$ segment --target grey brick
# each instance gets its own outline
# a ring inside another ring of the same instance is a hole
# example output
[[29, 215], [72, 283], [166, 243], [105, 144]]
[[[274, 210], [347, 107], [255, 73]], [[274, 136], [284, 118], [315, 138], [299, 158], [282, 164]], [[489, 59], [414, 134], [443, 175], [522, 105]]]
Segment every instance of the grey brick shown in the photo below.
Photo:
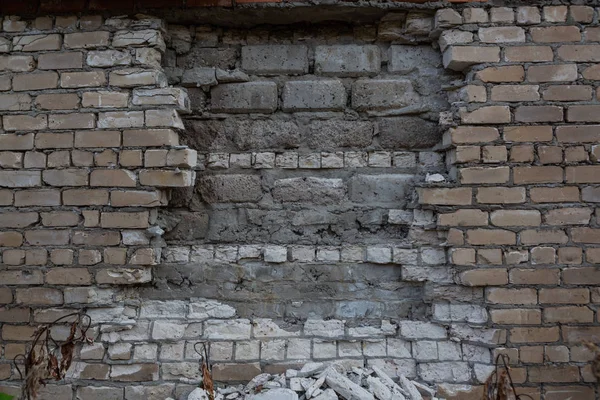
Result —
[[414, 92], [413, 87], [410, 81], [405, 79], [387, 79], [385, 80], [358, 80], [353, 84], [352, 93], [352, 107], [359, 110], [377, 110], [399, 108], [414, 105], [418, 100], [419, 96]]
[[187, 87], [216, 86], [217, 82], [215, 68], [201, 67], [195, 67], [197, 68], [188, 69], [184, 71], [181, 82], [182, 86]]
[[308, 128], [309, 132], [307, 139], [307, 143], [310, 148], [323, 150], [346, 147], [351, 148], [362, 148], [370, 146], [372, 142], [374, 131], [372, 123], [367, 121], [326, 120], [326, 121], [315, 120], [311, 122]]
[[248, 72], [260, 75], [285, 74], [302, 74], [308, 72], [308, 50], [306, 46], [302, 45], [258, 45], [254, 46], [244, 46], [242, 49], [242, 69]]
[[592, 202], [596, 203], [600, 202], [600, 188], [596, 187], [588, 186], [583, 188], [582, 189], [582, 200], [586, 202]]
[[333, 75], [347, 77], [366, 75], [374, 75], [379, 73], [381, 64], [381, 56], [379, 47], [375, 45], [367, 45], [363, 46], [355, 45], [344, 45], [340, 46], [317, 46], [315, 50], [315, 70], [317, 74], [326, 75]]
[[277, 86], [275, 82], [265, 81], [255, 81], [257, 82], [236, 83], [219, 85], [211, 89], [211, 111], [222, 112], [242, 113], [255, 112], [273, 113], [276, 110], [278, 98], [277, 93]]
[[285, 84], [283, 91], [283, 109], [286, 111], [314, 111], [343, 110], [346, 104], [347, 98], [345, 89], [341, 81], [337, 80], [320, 80], [318, 81], [292, 81]]
[[384, 174], [380, 175], [359, 175], [352, 177], [350, 185], [350, 198], [353, 202], [370, 204], [379, 203], [392, 203], [396, 206], [406, 203], [406, 197], [409, 193], [409, 185], [411, 185], [413, 179], [413, 175], [405, 174]]
[[340, 179], [332, 179], [312, 177], [296, 178], [282, 179], [275, 181], [275, 185], [273, 191], [273, 199], [284, 202], [311, 202], [315, 204], [332, 204], [343, 200], [346, 192], [344, 182]]
[[432, 147], [439, 143], [442, 139], [442, 131], [437, 123], [427, 121], [417, 117], [394, 117], [390, 118], [383, 118], [379, 120], [379, 142], [382, 147], [386, 149], [419, 149]]
[[214, 176], [205, 176], [200, 179], [198, 186], [203, 199], [208, 203], [231, 202], [253, 202], [257, 201], [262, 197], [261, 182], [259, 176], [245, 175], [216, 175]]
[[442, 68], [442, 56], [437, 50], [428, 45], [415, 46], [409, 45], [392, 45], [389, 50], [388, 72], [392, 72], [407, 73], [417, 69], [421, 70], [428, 68]]

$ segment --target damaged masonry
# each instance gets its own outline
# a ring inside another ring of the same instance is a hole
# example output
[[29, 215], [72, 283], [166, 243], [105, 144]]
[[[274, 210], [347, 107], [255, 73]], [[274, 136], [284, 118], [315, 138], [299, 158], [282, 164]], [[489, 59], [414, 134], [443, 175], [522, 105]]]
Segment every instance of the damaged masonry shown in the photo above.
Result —
[[[76, 345], [69, 370], [39, 388], [38, 399], [183, 400], [212, 395], [199, 368], [198, 343], [205, 345], [218, 398], [390, 399], [479, 399], [500, 387], [533, 400], [596, 399], [595, 343], [600, 341], [597, 308], [600, 298], [598, 205], [600, 198], [598, 91], [600, 54], [599, 9], [593, 4], [545, 1], [353, 2], [291, 2], [234, 0], [70, 1], [25, 0], [0, 2], [0, 392], [19, 397], [24, 384], [20, 372], [36, 331], [65, 316], [84, 311], [92, 321], [86, 334], [94, 344]], [[70, 325], [60, 323], [50, 329], [54, 342], [69, 342]], [[496, 360], [505, 360], [511, 367], [494, 375]]]

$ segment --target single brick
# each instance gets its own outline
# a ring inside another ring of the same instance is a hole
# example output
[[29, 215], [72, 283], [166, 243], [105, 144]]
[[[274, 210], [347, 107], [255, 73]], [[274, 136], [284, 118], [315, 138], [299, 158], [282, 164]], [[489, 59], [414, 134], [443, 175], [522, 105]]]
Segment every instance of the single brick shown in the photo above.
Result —
[[548, 86], [543, 92], [543, 96], [544, 100], [555, 101], [583, 101], [592, 99], [592, 87], [583, 85], [556, 85], [552, 86]]
[[490, 303], [501, 304], [537, 304], [537, 290], [528, 288], [520, 289], [490, 288], [487, 292], [487, 299]]
[[466, 239], [468, 244], [475, 245], [512, 245], [516, 244], [516, 237], [515, 233], [506, 230], [494, 229], [472, 229], [467, 231]]
[[79, 72], [65, 72], [61, 73], [60, 86], [63, 88], [72, 88], [93, 87], [104, 86], [106, 83], [106, 77], [103, 71]]
[[510, 47], [506, 47], [504, 51], [505, 59], [508, 62], [544, 62], [553, 61], [554, 55], [551, 46], [512, 46]]
[[482, 184], [497, 183], [507, 183], [510, 175], [510, 167], [471, 167], [469, 168], [460, 168], [460, 181], [464, 184], [477, 184], [484, 183]]
[[525, 328], [512, 328], [510, 331], [510, 338], [512, 343], [547, 343], [559, 341], [560, 331], [558, 327], [552, 327], [548, 328], [542, 327], [529, 327]]
[[549, 203], [572, 202], [579, 202], [579, 188], [575, 187], [558, 187], [554, 188], [548, 187], [537, 187], [530, 189], [530, 193], [532, 201], [536, 203]]
[[576, 26], [553, 26], [549, 27], [535, 27], [530, 29], [530, 33], [534, 42], [544, 43], [561, 42], [577, 42], [581, 40], [581, 34], [580, 29]]
[[553, 138], [552, 126], [516, 126], [512, 127], [504, 127], [504, 140], [511, 142], [536, 142], [551, 141]]
[[101, 91], [96, 92], [84, 92], [82, 96], [82, 107], [105, 108], [123, 108], [127, 107], [129, 97], [128, 93], [117, 92]]
[[109, 86], [125, 87], [126, 88], [140, 86], [156, 86], [160, 87], [165, 85], [166, 81], [166, 76], [161, 71], [155, 70], [147, 70], [139, 68], [130, 68], [119, 70], [109, 72]]
[[374, 45], [339, 45], [335, 46], [316, 46], [315, 51], [315, 70], [316, 74], [325, 75], [333, 75], [342, 77], [346, 77], [368, 75], [375, 75], [379, 73], [381, 64], [381, 58], [379, 46]]
[[478, 203], [487, 204], [515, 204], [524, 203], [526, 199], [525, 188], [487, 187], [484, 188], [478, 188], [476, 198]]
[[44, 170], [42, 175], [44, 183], [51, 186], [86, 186], [88, 183], [88, 171], [83, 169], [61, 169], [57, 170], [51, 169]]
[[148, 211], [142, 212], [101, 212], [100, 226], [103, 228], [129, 228], [133, 229], [137, 228], [146, 229], [149, 225], [148, 221], [149, 215]]
[[170, 129], [148, 129], [146, 130], [127, 130], [123, 131], [123, 146], [130, 147], [150, 146], [154, 147], [167, 146], [175, 146], [179, 145], [179, 138], [178, 133]]
[[41, 94], [36, 97], [35, 102], [36, 106], [42, 109], [51, 110], [62, 110], [77, 109], [79, 105], [79, 96], [75, 93], [64, 93], [59, 94]]
[[484, 82], [520, 82], [524, 80], [525, 76], [525, 72], [523, 66], [502, 66], [498, 67], [488, 67], [476, 73], [476, 77]]
[[[15, 56], [0, 56], [0, 71], [25, 72], [32, 71], [35, 67], [35, 61], [32, 56]], [[37, 68], [45, 69], [41, 67]]]
[[445, 142], [449, 142], [446, 144], [460, 144], [483, 143], [495, 142], [499, 137], [498, 129], [491, 127], [461, 126], [449, 130], [449, 141], [445, 137]]
[[135, 187], [137, 182], [135, 173], [127, 170], [95, 170], [91, 172], [90, 179], [90, 186], [96, 186], [109, 187], [113, 186], [118, 187]]
[[91, 113], [72, 113], [70, 114], [51, 114], [48, 121], [50, 129], [90, 129], [95, 127], [96, 122], [95, 118], [96, 118], [95, 114]]
[[529, 229], [520, 232], [520, 238], [521, 244], [526, 245], [537, 245], [541, 244], [550, 243], [562, 244], [567, 243], [568, 239], [567, 235], [565, 234], [563, 230], [556, 229], [554, 230], [540, 230]]
[[541, 288], [539, 291], [539, 300], [540, 304], [585, 304], [589, 303], [590, 299], [589, 289], [585, 288], [575, 288], [571, 289], [555, 288]]
[[264, 75], [291, 74], [303, 74], [308, 72], [308, 48], [303, 45], [256, 45], [252, 46], [243, 46], [241, 51], [242, 65], [242, 69], [253, 74]]
[[530, 66], [527, 71], [527, 78], [529, 82], [551, 82], [574, 81], [578, 78], [577, 66], [574, 64], [560, 64], [558, 65], [538, 65]]
[[58, 34], [49, 34], [45, 35], [37, 35], [17, 36], [13, 38], [13, 51], [19, 51], [28, 52], [50, 50], [60, 50], [62, 43], [62, 37]]
[[459, 280], [462, 285], [469, 286], [502, 286], [508, 284], [508, 274], [506, 268], [482, 268], [480, 269], [475, 269], [462, 272], [459, 276]]
[[303, 111], [343, 110], [346, 106], [347, 96], [346, 91], [341, 81], [337, 80], [320, 80], [316, 81], [291, 81], [285, 83], [282, 96], [283, 100], [283, 110], [292, 112]]
[[33, 143], [34, 135], [32, 132], [27, 134], [0, 134], [0, 148], [3, 150], [28, 150], [33, 148]]
[[490, 311], [492, 321], [497, 324], [514, 325], [532, 325], [541, 324], [541, 311], [534, 309], [502, 309], [498, 310], [492, 310]]
[[596, 62], [600, 61], [600, 45], [596, 44], [594, 45], [564, 45], [558, 48], [557, 52], [558, 56], [561, 60], [569, 61], [586, 62]]
[[500, 47], [466, 46], [451, 46], [443, 53], [443, 61], [444, 67], [457, 71], [461, 71], [475, 64], [500, 62]]
[[79, 52], [60, 52], [56, 53], [47, 53], [39, 55], [38, 60], [38, 69], [81, 69], [83, 65], [83, 53]]
[[558, 106], [520, 106], [515, 109], [514, 115], [517, 122], [559, 122], [563, 120], [563, 108]]
[[509, 27], [501, 27], [479, 28], [478, 33], [479, 38], [481, 42], [486, 43], [502, 43], [525, 42], [525, 32], [523, 28], [511, 26]]
[[13, 77], [13, 91], [25, 91], [58, 88], [58, 74], [53, 71], [51, 72], [38, 72], [24, 75], [20, 74]]
[[[359, 80], [354, 83], [352, 89], [352, 107], [358, 110], [380, 110], [407, 107], [419, 101], [419, 95], [414, 91], [411, 81], [404, 79], [391, 79], [389, 80]], [[345, 104], [345, 90], [343, 96], [339, 95], [340, 102]], [[341, 103], [339, 109], [344, 108]], [[342, 92], [343, 87], [338, 90]], [[284, 98], [284, 107], [285, 105], [285, 96]]]
[[66, 49], [71, 49], [86, 48], [84, 49], [99, 47], [104, 47], [108, 46], [109, 41], [110, 33], [106, 31], [97, 31], [93, 32], [85, 32], [71, 33], [65, 34], [64, 41], [64, 45]]
[[114, 112], [103, 112], [98, 114], [98, 128], [121, 128], [144, 127], [144, 111], [116, 111]]
[[194, 185], [195, 175], [192, 171], [171, 171], [149, 170], [141, 170], [139, 176], [141, 185], [160, 187], [185, 187]]
[[491, 224], [498, 226], [539, 226], [541, 223], [541, 215], [539, 211], [535, 210], [499, 210], [491, 212], [490, 216]]
[[575, 167], [567, 167], [565, 172], [566, 182], [569, 183], [600, 183], [600, 166], [577, 166]]
[[271, 113], [276, 110], [278, 101], [277, 86], [275, 82], [265, 81], [255, 81], [253, 82], [226, 84], [219, 85], [211, 89], [211, 109], [216, 112], [228, 112], [239, 113], [258, 112]]
[[507, 106], [485, 106], [470, 112], [464, 111], [461, 110], [461, 121], [465, 124], [496, 124], [511, 123], [511, 117], [510, 108]]
[[504, 101], [511, 102], [532, 101], [536, 101], [540, 99], [540, 96], [538, 92], [539, 86], [537, 85], [498, 85], [493, 87], [492, 88], [491, 97], [492, 101]]
[[65, 205], [79, 206], [84, 205], [109, 205], [109, 194], [107, 190], [99, 189], [72, 189], [70, 190], [65, 190], [63, 193], [63, 201]]
[[470, 205], [472, 202], [472, 188], [421, 188], [417, 189], [419, 196], [419, 203], [422, 204], [447, 205]]

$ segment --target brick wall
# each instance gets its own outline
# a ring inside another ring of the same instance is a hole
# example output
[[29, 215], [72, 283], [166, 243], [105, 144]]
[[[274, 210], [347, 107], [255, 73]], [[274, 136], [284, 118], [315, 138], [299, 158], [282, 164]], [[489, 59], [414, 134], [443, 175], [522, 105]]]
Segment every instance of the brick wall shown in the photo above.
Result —
[[[169, 24], [155, 17], [4, 17], [0, 39], [0, 200], [3, 208], [0, 217], [0, 390], [17, 394], [19, 381], [12, 358], [25, 350], [34, 327], [77, 309], [86, 309], [93, 320], [94, 345], [81, 347], [67, 379], [44, 388], [41, 398], [96, 399], [184, 398], [199, 378], [194, 343], [208, 340], [217, 380], [244, 381], [263, 371], [274, 372], [312, 360], [339, 360], [346, 365], [376, 365], [440, 387], [446, 399], [480, 395], [496, 354], [509, 354], [518, 390], [537, 399], [596, 399], [594, 379], [582, 340], [598, 341], [595, 281], [598, 237], [594, 204], [600, 196], [595, 106], [598, 10], [584, 6], [456, 8], [392, 12], [370, 26], [337, 24], [245, 29]], [[66, 329], [56, 329], [56, 338], [65, 337]]]

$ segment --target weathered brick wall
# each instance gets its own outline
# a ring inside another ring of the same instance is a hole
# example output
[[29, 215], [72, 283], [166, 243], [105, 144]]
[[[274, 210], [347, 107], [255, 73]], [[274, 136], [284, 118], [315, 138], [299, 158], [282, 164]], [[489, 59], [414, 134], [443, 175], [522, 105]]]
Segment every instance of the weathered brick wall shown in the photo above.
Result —
[[[595, 210], [600, 174], [594, 170], [598, 152], [594, 108], [597, 10], [583, 5], [503, 8], [460, 8], [417, 12], [395, 11], [369, 26], [338, 23], [244, 29], [168, 24], [160, 18], [42, 17], [33, 20], [5, 17], [0, 38], [0, 104], [3, 131], [0, 135], [1, 232], [0, 299], [0, 391], [16, 392], [19, 380], [11, 358], [24, 351], [35, 325], [84, 307], [92, 317], [96, 344], [82, 348], [67, 381], [45, 387], [42, 397], [66, 399], [181, 399], [199, 379], [194, 343], [208, 340], [217, 380], [246, 380], [263, 371], [277, 371], [311, 360], [341, 360], [348, 365], [374, 365], [440, 386], [447, 398], [479, 397], [496, 353], [509, 353], [518, 390], [537, 399], [596, 398], [595, 388], [582, 338], [598, 342], [595, 309]], [[434, 172], [444, 175], [443, 183], [425, 177]]]

